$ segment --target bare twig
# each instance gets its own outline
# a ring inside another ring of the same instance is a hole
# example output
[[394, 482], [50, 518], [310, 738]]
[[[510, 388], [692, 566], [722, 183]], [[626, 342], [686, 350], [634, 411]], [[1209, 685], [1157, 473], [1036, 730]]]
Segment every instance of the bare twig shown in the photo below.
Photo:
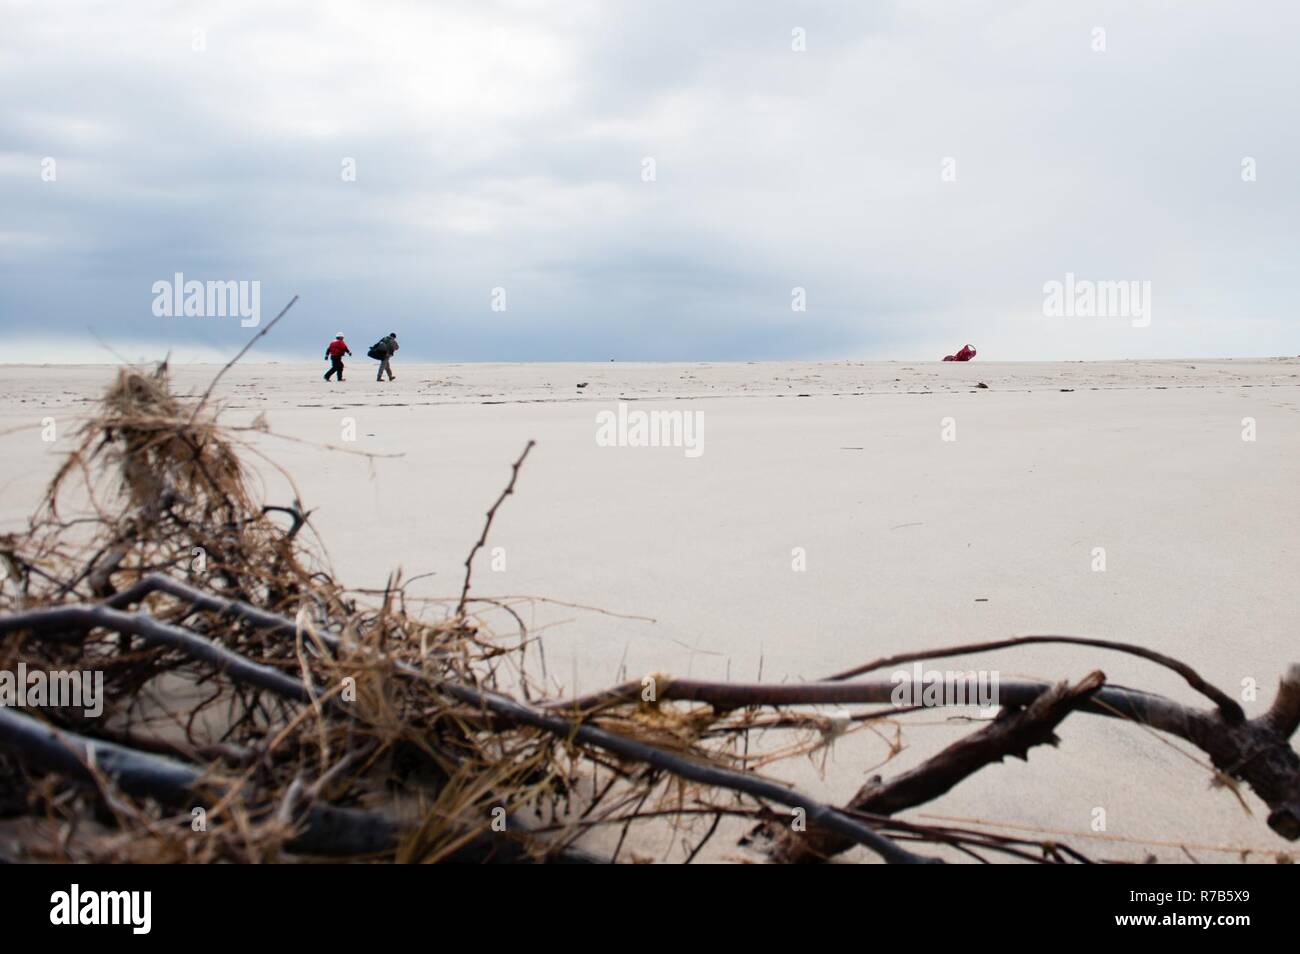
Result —
[[497, 511], [507, 497], [513, 494], [516, 481], [521, 467], [531, 450], [535, 445], [535, 441], [529, 440], [520, 456], [513, 464], [509, 483], [486, 514], [486, 521], [480, 536], [473, 546], [464, 563], [466, 572], [460, 597], [456, 610], [456, 617], [463, 617], [470, 588], [473, 558], [484, 545]]
[[220, 370], [210, 383], [208, 387], [195, 406], [189, 419], [188, 426], [192, 426], [211, 395], [217, 384], [227, 371], [237, 363], [252, 347], [257, 341], [268, 333], [284, 316], [296, 302], [299, 296], [295, 295], [274, 318], [249, 340], [239, 352]]

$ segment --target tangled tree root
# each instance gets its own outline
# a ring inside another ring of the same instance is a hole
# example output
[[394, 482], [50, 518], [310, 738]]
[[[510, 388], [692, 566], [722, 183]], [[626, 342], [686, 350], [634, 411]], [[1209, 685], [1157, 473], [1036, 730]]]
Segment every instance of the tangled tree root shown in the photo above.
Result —
[[[529, 670], [531, 637], [499, 641], [467, 615], [472, 564], [529, 451], [524, 449], [467, 560], [464, 588], [447, 618], [432, 621], [409, 609], [397, 579], [378, 600], [366, 601], [336, 581], [311, 533], [310, 515], [299, 502], [275, 507], [255, 500], [241, 457], [253, 451], [201, 401], [172, 394], [165, 365], [151, 373], [123, 369], [56, 476], [26, 535], [0, 538], [7, 573], [0, 596], [0, 671], [102, 672], [104, 709], [94, 717], [55, 700], [0, 707], [0, 812], [21, 824], [22, 860], [259, 861], [323, 857], [401, 861], [600, 862], [575, 844], [591, 828], [665, 817], [708, 825], [686, 860], [693, 860], [726, 816], [760, 823], [773, 860], [812, 862], [861, 845], [890, 863], [935, 860], [916, 846], [946, 845], [984, 861], [985, 853], [1046, 863], [1092, 860], [1062, 842], [908, 822], [894, 816], [939, 796], [988, 765], [1056, 741], [1055, 728], [1074, 712], [1132, 720], [1197, 745], [1229, 785], [1243, 779], [1270, 808], [1269, 825], [1287, 840], [1300, 837], [1300, 760], [1288, 741], [1300, 722], [1300, 667], [1290, 667], [1269, 713], [1250, 721], [1235, 702], [1184, 664], [1136, 646], [1068, 637], [1030, 637], [891, 657], [816, 682], [773, 685], [696, 682], [657, 676], [573, 700], [547, 699]], [[1071, 642], [1135, 654], [1176, 671], [1214, 707], [1196, 710], [1151, 693], [1107, 685], [1100, 671], [1073, 683], [1002, 682], [1000, 716], [906, 773], [872, 780], [843, 808], [827, 805], [761, 773], [766, 765], [822, 748], [846, 726], [808, 707], [882, 704], [850, 718], [859, 723], [907, 715], [889, 704], [898, 683], [858, 677], [900, 662], [1009, 648], [1033, 641]], [[750, 737], [784, 733], [796, 740], [765, 754], [750, 750]], [[807, 830], [790, 831], [791, 813], [806, 820]]]

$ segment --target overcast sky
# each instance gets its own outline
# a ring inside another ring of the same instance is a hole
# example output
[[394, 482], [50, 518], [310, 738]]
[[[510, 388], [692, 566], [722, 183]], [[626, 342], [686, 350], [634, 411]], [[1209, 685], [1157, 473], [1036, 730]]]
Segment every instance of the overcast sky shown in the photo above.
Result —
[[[265, 358], [317, 359], [336, 330], [356, 348], [397, 329], [405, 358], [432, 360], [578, 360], [935, 359], [971, 341], [985, 360], [1300, 354], [1297, 223], [1300, 208], [1299, 5], [1293, 2], [781, 2], [704, 0], [640, 2], [77, 2], [0, 0], [0, 325], [9, 362], [229, 356], [251, 335], [236, 318], [155, 317], [153, 284], [181, 272], [189, 280], [260, 281], [264, 322], [295, 293], [301, 301], [257, 351]], [[1043, 316], [1044, 284], [1069, 274], [1085, 280], [1151, 282], [1151, 322]], [[792, 310], [793, 288], [806, 289], [806, 311]], [[505, 289], [505, 311], [492, 310], [496, 288]]]

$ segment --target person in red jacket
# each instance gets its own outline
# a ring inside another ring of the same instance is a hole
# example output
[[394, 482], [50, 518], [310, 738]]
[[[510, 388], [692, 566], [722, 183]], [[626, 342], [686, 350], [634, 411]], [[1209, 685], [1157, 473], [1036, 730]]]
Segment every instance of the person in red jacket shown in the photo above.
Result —
[[329, 381], [333, 375], [337, 374], [338, 381], [344, 381], [344, 370], [343, 355], [351, 356], [352, 353], [346, 344], [343, 333], [339, 333], [333, 341], [327, 346], [325, 358], [331, 362], [331, 367], [324, 375], [324, 380]]
[[970, 360], [977, 354], [976, 349], [967, 343], [963, 348], [954, 355], [945, 356], [942, 360], [947, 361], [965, 362]]

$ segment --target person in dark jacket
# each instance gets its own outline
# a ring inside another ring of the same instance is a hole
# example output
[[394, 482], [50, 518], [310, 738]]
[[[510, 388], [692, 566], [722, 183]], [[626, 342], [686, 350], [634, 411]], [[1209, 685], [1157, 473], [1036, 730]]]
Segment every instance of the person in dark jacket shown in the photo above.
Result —
[[375, 344], [373, 351], [374, 355], [380, 362], [376, 380], [382, 382], [385, 372], [388, 376], [390, 382], [395, 379], [389, 363], [390, 359], [399, 348], [396, 332], [392, 332]]
[[345, 342], [343, 333], [339, 333], [333, 341], [326, 348], [325, 359], [331, 361], [331, 367], [324, 375], [324, 380], [328, 381], [336, 374], [339, 382], [344, 381], [344, 365], [343, 360], [344, 354], [351, 357], [352, 353]]

